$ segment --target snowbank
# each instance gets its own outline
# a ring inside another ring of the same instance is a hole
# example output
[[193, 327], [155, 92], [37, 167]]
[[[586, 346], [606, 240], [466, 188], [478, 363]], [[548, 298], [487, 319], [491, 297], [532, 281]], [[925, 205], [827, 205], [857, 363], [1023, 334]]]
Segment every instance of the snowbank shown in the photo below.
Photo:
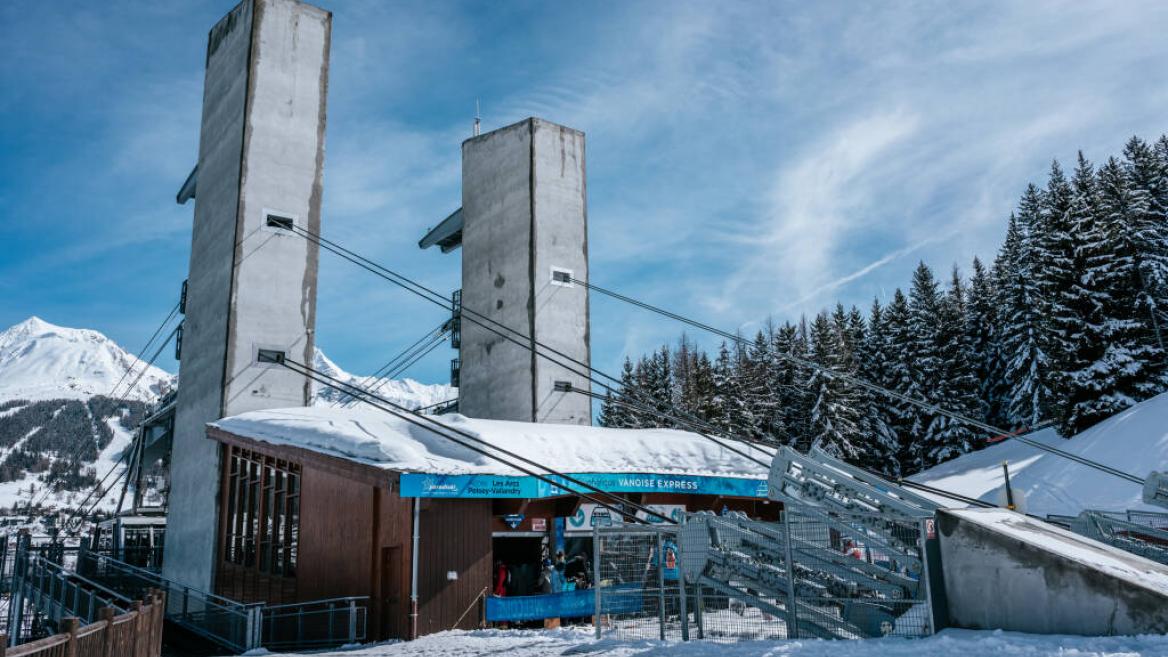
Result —
[[[1054, 514], [1077, 515], [1082, 509], [1123, 510], [1164, 510], [1141, 503], [1142, 491], [1138, 485], [1010, 439], [982, 450], [964, 455], [909, 478], [914, 481], [999, 504], [1004, 500], [1004, 481], [1001, 464], [1005, 460], [1009, 465], [1011, 487], [1022, 494], [1024, 511], [1038, 515]], [[1029, 434], [1030, 438], [1140, 477], [1145, 477], [1153, 470], [1168, 470], [1168, 392], [1136, 405], [1067, 440], [1059, 437], [1052, 428]]]
[[887, 639], [851, 641], [802, 640], [752, 641], [730, 644], [701, 641], [685, 642], [594, 640], [588, 628], [537, 631], [493, 630], [443, 632], [412, 641], [370, 646], [349, 651], [312, 653], [318, 657], [475, 657], [483, 655], [505, 655], [509, 657], [543, 657], [547, 655], [603, 655], [607, 657], [645, 657], [667, 655], [681, 657], [816, 657], [936, 657], [942, 655], [960, 655], [966, 657], [1146, 657], [1168, 655], [1168, 636], [1112, 637], [1044, 636], [996, 631], [947, 630], [926, 639]]
[[[622, 473], [677, 474], [765, 479], [768, 469], [732, 452], [699, 435], [682, 431], [663, 429], [632, 430], [474, 419], [452, 413], [434, 418], [443, 425], [470, 434], [491, 444], [567, 473]], [[233, 434], [275, 444], [292, 445], [393, 470], [442, 474], [481, 474], [518, 475], [519, 471], [460, 446], [427, 428], [418, 427], [379, 410], [358, 408], [348, 409], [315, 407], [255, 411], [220, 420], [210, 425]], [[741, 452], [751, 453], [753, 447], [725, 440]], [[755, 458], [769, 465], [770, 459], [755, 451]]]

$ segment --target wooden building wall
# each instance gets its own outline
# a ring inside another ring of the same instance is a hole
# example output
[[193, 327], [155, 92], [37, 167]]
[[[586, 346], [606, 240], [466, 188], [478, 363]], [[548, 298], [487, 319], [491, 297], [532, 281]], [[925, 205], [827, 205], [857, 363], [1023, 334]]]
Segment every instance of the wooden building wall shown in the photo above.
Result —
[[[422, 556], [419, 573], [419, 608], [418, 635], [454, 629], [474, 629], [482, 619], [482, 590], [491, 585], [492, 569], [491, 500], [446, 500], [424, 499], [421, 507], [419, 552]], [[453, 581], [447, 579], [450, 571], [456, 571], [458, 579]]]
[[[368, 629], [369, 639], [408, 638], [410, 633], [410, 589], [413, 499], [399, 497], [399, 474], [298, 448], [253, 441], [212, 429], [208, 435], [222, 442], [298, 464], [301, 469], [300, 518], [296, 577], [288, 578], [268, 577], [217, 558], [216, 593], [245, 602], [264, 601], [274, 603], [352, 596], [369, 596]], [[492, 512], [490, 500], [436, 500], [421, 500], [418, 635], [451, 629], [466, 611], [459, 628], [476, 628], [482, 615], [480, 592], [492, 582], [491, 530]], [[221, 519], [218, 546], [222, 546], [225, 519]], [[229, 469], [224, 467], [221, 489], [225, 491]], [[447, 571], [458, 572], [457, 580], [448, 580]]]

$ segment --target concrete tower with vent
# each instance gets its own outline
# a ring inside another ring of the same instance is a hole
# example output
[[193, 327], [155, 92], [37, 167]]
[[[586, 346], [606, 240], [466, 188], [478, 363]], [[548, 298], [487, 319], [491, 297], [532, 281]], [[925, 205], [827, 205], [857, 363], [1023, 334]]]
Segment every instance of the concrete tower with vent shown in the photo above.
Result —
[[[564, 382], [577, 389], [590, 390], [589, 379], [552, 362], [476, 323], [476, 312], [519, 333], [506, 333], [534, 348], [533, 339], [585, 364], [590, 363], [589, 291], [570, 280], [588, 280], [588, 260], [585, 137], [583, 132], [537, 118], [532, 118], [468, 139], [462, 145], [462, 207], [433, 229], [419, 242], [423, 249], [436, 244], [445, 252], [462, 247], [461, 344], [457, 371], [460, 413], [476, 418], [590, 425], [592, 403], [587, 395], [564, 391]], [[587, 373], [586, 367], [572, 365], [572, 369]]]
[[318, 257], [318, 247], [287, 229], [291, 224], [319, 233], [321, 205], [331, 13], [295, 0], [244, 0], [211, 29], [208, 42], [198, 164], [179, 194], [179, 203], [195, 198], [192, 246], [186, 301], [172, 460], [164, 576], [195, 588], [212, 591], [220, 459], [218, 444], [206, 438], [205, 423], [248, 411], [310, 404], [310, 380], [278, 365], [256, 362], [259, 350], [285, 353], [289, 359], [312, 364]]

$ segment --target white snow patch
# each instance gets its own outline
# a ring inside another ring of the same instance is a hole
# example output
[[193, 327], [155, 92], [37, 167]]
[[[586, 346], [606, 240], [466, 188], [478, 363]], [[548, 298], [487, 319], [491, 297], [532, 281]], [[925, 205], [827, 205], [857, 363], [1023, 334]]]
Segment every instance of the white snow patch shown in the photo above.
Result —
[[[741, 477], [751, 479], [766, 479], [767, 469], [694, 433], [668, 429], [619, 429], [475, 419], [455, 414], [434, 417], [440, 425], [471, 434], [489, 444], [513, 452], [563, 472], [576, 473], [643, 473]], [[293, 445], [393, 470], [448, 474], [485, 474], [518, 475], [522, 472], [459, 445], [428, 428], [419, 427], [382, 411], [358, 408], [349, 409], [317, 408], [290, 408], [251, 412], [213, 422], [213, 426], [233, 434], [275, 444]], [[753, 448], [732, 440], [723, 441], [746, 453]]]
[[541, 657], [549, 655], [594, 655], [606, 657], [645, 657], [666, 655], [681, 657], [889, 657], [934, 657], [945, 655], [973, 657], [1163, 657], [1168, 654], [1168, 636], [1147, 635], [1132, 637], [1091, 637], [1056, 635], [1047, 636], [997, 631], [945, 630], [934, 636], [922, 639], [891, 638], [853, 641], [799, 640], [752, 641], [729, 644], [709, 641], [669, 642], [653, 640], [635, 640], [593, 639], [591, 628], [525, 631], [508, 630], [451, 631], [426, 636], [412, 642], [393, 642], [343, 651], [310, 653], [318, 657], [476, 657], [484, 655], [504, 655], [508, 657]]
[[[962, 456], [910, 477], [914, 481], [997, 504], [1004, 498], [1004, 478], [1001, 464], [1005, 460], [1009, 465], [1011, 487], [1025, 498], [1025, 512], [1037, 515], [1057, 514], [1074, 515], [1085, 509], [1116, 510], [1164, 510], [1142, 503], [1142, 488], [1136, 484], [1024, 444], [1013, 438]], [[1052, 428], [1037, 431], [1026, 437], [1142, 478], [1154, 471], [1168, 470], [1168, 392], [1127, 409], [1067, 440], [1059, 437]]]

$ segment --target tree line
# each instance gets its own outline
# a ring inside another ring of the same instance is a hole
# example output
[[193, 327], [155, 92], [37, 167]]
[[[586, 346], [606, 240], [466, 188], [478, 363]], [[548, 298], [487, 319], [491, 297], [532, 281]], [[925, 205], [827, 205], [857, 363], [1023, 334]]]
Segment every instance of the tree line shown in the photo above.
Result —
[[721, 434], [807, 450], [812, 444], [859, 465], [902, 477], [987, 445], [987, 432], [796, 363], [801, 359], [995, 426], [1018, 432], [1052, 424], [1065, 438], [1168, 388], [1168, 135], [1150, 143], [1133, 136], [1119, 156], [1094, 167], [1080, 152], [1069, 176], [1055, 160], [1044, 187], [1028, 184], [1008, 222], [1003, 243], [990, 266], [975, 257], [967, 275], [954, 266], [943, 281], [922, 261], [914, 271], [906, 293], [899, 288], [885, 301], [876, 298], [866, 312], [841, 305], [796, 322], [768, 323], [749, 341], [726, 345], [709, 355], [684, 334], [678, 342], [624, 364], [619, 395], [655, 412], [640, 411], [609, 397], [602, 402], [599, 419], [602, 426], [634, 428], [672, 426], [661, 414], [693, 416], [718, 428]]

